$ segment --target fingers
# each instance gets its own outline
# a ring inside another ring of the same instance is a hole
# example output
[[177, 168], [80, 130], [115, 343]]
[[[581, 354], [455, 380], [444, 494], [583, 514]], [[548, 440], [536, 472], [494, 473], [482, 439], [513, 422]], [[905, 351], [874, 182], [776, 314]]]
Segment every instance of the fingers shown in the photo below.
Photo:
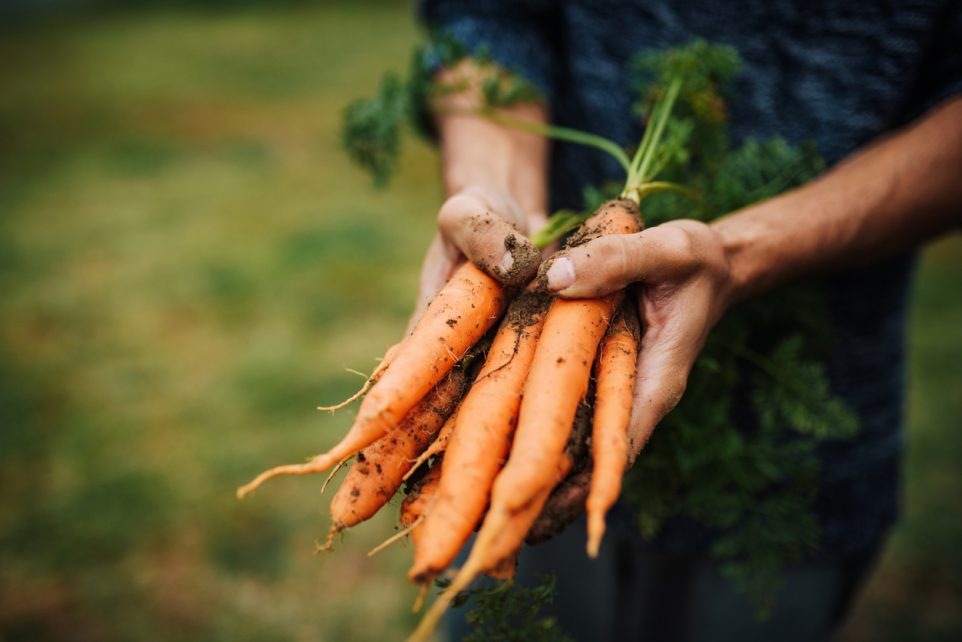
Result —
[[629, 462], [633, 463], [657, 425], [678, 403], [684, 394], [691, 369], [704, 343], [708, 325], [708, 314], [705, 306], [699, 306], [693, 297], [681, 296], [672, 310], [660, 311], [656, 314], [650, 309], [641, 311], [647, 325], [639, 354], [632, 412], [628, 430]]
[[520, 230], [526, 223], [525, 217], [507, 198], [482, 188], [470, 188], [448, 199], [441, 208], [438, 219], [439, 230], [444, 238], [475, 264], [500, 282], [507, 285], [518, 286], [523, 285], [532, 279], [540, 262], [540, 253]]
[[684, 275], [694, 268], [694, 260], [689, 236], [683, 228], [664, 224], [636, 234], [612, 235], [604, 236], [559, 253], [547, 261], [542, 269], [546, 277], [548, 290], [563, 298], [586, 298], [602, 296], [623, 288], [635, 281], [663, 280]]
[[635, 398], [628, 430], [628, 455], [629, 465], [634, 462], [662, 418], [675, 407], [684, 393], [687, 382], [687, 371], [684, 376], [657, 371], [636, 377]]

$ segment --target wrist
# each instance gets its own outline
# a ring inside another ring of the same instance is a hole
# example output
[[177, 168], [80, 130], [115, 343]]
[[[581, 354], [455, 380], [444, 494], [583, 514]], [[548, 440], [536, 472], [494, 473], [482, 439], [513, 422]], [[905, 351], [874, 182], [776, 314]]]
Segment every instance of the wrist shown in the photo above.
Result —
[[772, 226], [781, 223], [781, 218], [773, 214], [786, 208], [786, 194], [725, 216], [712, 222], [709, 226], [716, 235], [720, 243], [729, 267], [729, 276], [726, 291], [726, 309], [744, 300], [767, 290], [784, 278], [783, 272], [787, 269], [788, 257], [780, 254], [771, 244], [772, 239], [779, 238], [780, 234]]
[[[463, 91], [440, 94], [432, 103], [440, 141], [442, 180], [446, 196], [450, 197], [470, 187], [478, 187], [498, 191], [514, 199], [528, 214], [544, 214], [547, 210], [547, 175], [549, 142], [542, 137], [505, 127], [481, 116], [478, 112], [482, 109], [481, 86], [487, 72], [468, 61], [462, 64], [441, 71], [437, 79], [445, 85], [466, 87]], [[526, 102], [499, 108], [500, 112], [521, 120], [544, 123], [548, 121], [548, 108], [542, 103]]]
[[[451, 196], [471, 187], [481, 187], [498, 191], [515, 199], [526, 213], [547, 213], [547, 179], [548, 145], [545, 140], [530, 134], [510, 130], [477, 116], [445, 115], [437, 119], [441, 140], [441, 158], [442, 180], [446, 196]], [[544, 109], [534, 105], [512, 107], [516, 116], [520, 111], [525, 114], [517, 116], [528, 120], [545, 119]]]
[[757, 269], [753, 264], [750, 255], [750, 249], [752, 245], [752, 237], [751, 230], [730, 223], [723, 218], [710, 224], [710, 227], [718, 239], [728, 266], [728, 276], [722, 296], [724, 310], [749, 297], [751, 285], [755, 280], [753, 273]]

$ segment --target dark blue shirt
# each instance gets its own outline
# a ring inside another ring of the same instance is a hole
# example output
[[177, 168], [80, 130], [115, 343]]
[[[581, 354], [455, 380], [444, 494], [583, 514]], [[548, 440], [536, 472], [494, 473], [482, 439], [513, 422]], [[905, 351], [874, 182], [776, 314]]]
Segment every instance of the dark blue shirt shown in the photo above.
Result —
[[[628, 63], [640, 50], [666, 48], [699, 38], [735, 46], [744, 61], [731, 114], [733, 139], [783, 137], [793, 142], [813, 141], [830, 166], [882, 134], [914, 119], [936, 104], [962, 91], [962, 4], [956, 0], [877, 1], [815, 0], [688, 0], [684, 2], [597, 0], [491, 0], [487, 1], [425, 0], [421, 6], [424, 21], [453, 35], [473, 50], [484, 44], [497, 62], [531, 80], [548, 97], [554, 122], [594, 132], [628, 145], [641, 139], [641, 123], [629, 116], [634, 97]], [[904, 343], [907, 294], [914, 256], [900, 256], [865, 269], [836, 273], [826, 285], [838, 345], [828, 364], [833, 390], [847, 400], [860, 417], [860, 435], [856, 440], [822, 447], [822, 483], [818, 504], [823, 554], [836, 557], [861, 554], [875, 546], [897, 515], [902, 437], [905, 362]], [[620, 178], [616, 162], [591, 149], [561, 144], [553, 148], [551, 179], [552, 208], [579, 207], [582, 187]]]

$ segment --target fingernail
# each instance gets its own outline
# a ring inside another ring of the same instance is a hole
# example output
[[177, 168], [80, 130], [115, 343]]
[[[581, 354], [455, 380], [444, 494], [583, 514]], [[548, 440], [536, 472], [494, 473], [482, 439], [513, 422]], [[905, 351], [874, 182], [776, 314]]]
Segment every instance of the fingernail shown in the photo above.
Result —
[[505, 274], [509, 273], [514, 263], [514, 258], [511, 252], [505, 252], [500, 262], [500, 268]]
[[572, 262], [566, 257], [559, 257], [552, 262], [546, 274], [548, 289], [555, 292], [565, 289], [574, 283], [575, 279], [575, 275]]

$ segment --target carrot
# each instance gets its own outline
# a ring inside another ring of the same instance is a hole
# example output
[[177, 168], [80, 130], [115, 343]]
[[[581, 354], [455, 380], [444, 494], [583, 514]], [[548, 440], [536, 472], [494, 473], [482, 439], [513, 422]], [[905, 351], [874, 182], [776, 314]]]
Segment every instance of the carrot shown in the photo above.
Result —
[[[525, 537], [525, 543], [535, 545], [546, 541], [560, 532], [584, 511], [584, 499], [590, 482], [590, 449], [589, 444], [591, 432], [592, 412], [594, 393], [593, 386], [589, 386], [589, 392], [578, 407], [565, 453], [565, 457], [571, 460], [571, 472], [552, 491], [547, 502]], [[568, 466], [568, 461], [563, 461], [563, 466]]]
[[504, 580], [512, 579], [516, 575], [518, 564], [518, 559], [520, 551], [520, 547], [511, 553], [491, 568], [484, 573], [493, 579]]
[[405, 498], [400, 511], [400, 522], [403, 528], [410, 530], [412, 541], [416, 548], [421, 541], [422, 530], [418, 525], [423, 525], [423, 521], [436, 500], [441, 474], [441, 465], [435, 465], [425, 475]]
[[423, 521], [425, 515], [435, 500], [438, 483], [440, 476], [440, 466], [436, 465], [429, 470], [408, 492], [401, 506], [399, 520], [402, 529], [367, 553], [369, 557], [374, 555], [409, 534], [416, 546], [419, 540], [416, 532]]
[[[489, 508], [467, 561], [454, 579], [432, 606], [408, 641], [425, 642], [457, 592], [466, 588], [478, 573], [492, 568], [519, 547], [555, 487], [572, 468], [574, 462], [567, 449], [578, 406], [588, 389], [592, 362], [614, 311], [622, 300], [623, 291], [597, 299], [555, 300], [550, 306], [525, 385], [516, 431], [509, 458], [493, 485]], [[620, 199], [604, 204], [573, 236], [569, 246], [583, 243], [606, 234], [636, 232], [640, 227], [638, 208], [632, 200]]]
[[339, 461], [352, 455], [380, 438], [395, 426], [447, 373], [499, 318], [505, 305], [505, 295], [501, 286], [493, 279], [468, 261], [461, 266], [428, 306], [408, 337], [403, 340], [392, 361], [361, 403], [356, 420], [345, 437], [330, 450], [315, 457], [306, 463], [281, 466], [264, 472], [236, 492], [240, 499], [267, 480], [280, 475], [302, 475], [324, 472]]
[[414, 459], [429, 443], [459, 401], [466, 382], [465, 368], [456, 367], [407, 414], [397, 428], [357, 454], [355, 461], [332, 500], [330, 507], [332, 523], [327, 542], [331, 542], [337, 533], [370, 518], [393, 497]]
[[[588, 388], [592, 365], [598, 346], [624, 293], [618, 292], [600, 298], [552, 301], [524, 389], [524, 396], [519, 413], [518, 426], [509, 460], [494, 486], [492, 497], [499, 496], [506, 510], [516, 511], [540, 493], [554, 476], [550, 473], [549, 462], [558, 462], [569, 437], [577, 407]], [[609, 201], [590, 218], [573, 238], [573, 244], [579, 244], [602, 235], [614, 233], [630, 233], [639, 230], [638, 207], [630, 200]]]
[[601, 346], [596, 366], [596, 397], [593, 422], [592, 441], [593, 468], [589, 494], [586, 501], [588, 539], [587, 550], [589, 557], [596, 558], [605, 529], [605, 515], [620, 494], [622, 479], [627, 462], [627, 432], [632, 407], [640, 331], [636, 315], [631, 307], [625, 304], [610, 326]]
[[[552, 486], [532, 500], [524, 509], [512, 515], [502, 510], [492, 514], [489, 510], [467, 560], [449, 585], [438, 597], [409, 638], [407, 642], [427, 642], [444, 613], [459, 592], [467, 588], [477, 575], [484, 572], [498, 573], [506, 562], [517, 554], [529, 529], [536, 519], [550, 495]], [[555, 469], [559, 480], [569, 471], [573, 461], [570, 457], [562, 457], [562, 462]]]
[[408, 576], [414, 582], [425, 583], [450, 564], [483, 516], [491, 486], [507, 455], [521, 398], [521, 391], [537, 346], [549, 298], [542, 293], [526, 290], [512, 305], [492, 343], [485, 362], [459, 408], [456, 423], [444, 457], [437, 502], [421, 527], [425, 544], [416, 548], [414, 562]]

